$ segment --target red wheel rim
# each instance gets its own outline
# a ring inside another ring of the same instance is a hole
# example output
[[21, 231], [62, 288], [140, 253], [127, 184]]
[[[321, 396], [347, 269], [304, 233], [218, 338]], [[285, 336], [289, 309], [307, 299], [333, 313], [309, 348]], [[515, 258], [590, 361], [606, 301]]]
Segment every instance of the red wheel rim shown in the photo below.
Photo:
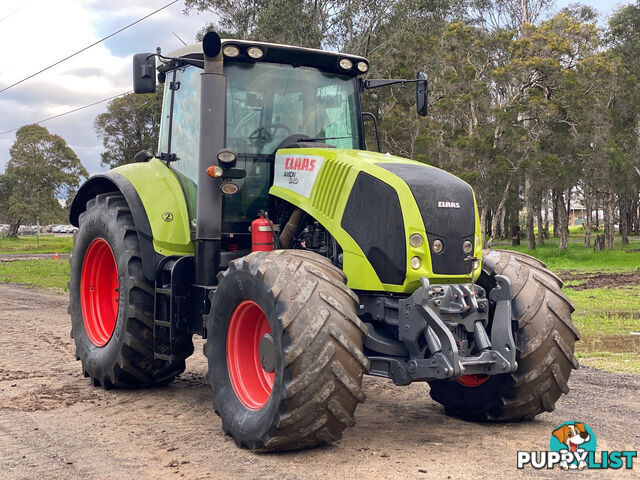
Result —
[[227, 363], [230, 381], [237, 398], [247, 407], [254, 410], [260, 409], [267, 403], [273, 387], [275, 372], [268, 372], [263, 369], [259, 354], [259, 343], [264, 334], [272, 332], [267, 319], [263, 311], [255, 302], [247, 300], [240, 303], [232, 313], [228, 328], [226, 341]]
[[90, 340], [96, 347], [102, 347], [108, 343], [114, 331], [117, 317], [119, 301], [119, 292], [118, 271], [114, 255], [108, 243], [103, 238], [97, 238], [89, 245], [84, 258], [82, 269], [80, 290], [81, 308], [85, 329]]
[[465, 387], [477, 387], [485, 383], [490, 377], [489, 375], [481, 374], [470, 374], [466, 375], [462, 375], [456, 379], [459, 383]]

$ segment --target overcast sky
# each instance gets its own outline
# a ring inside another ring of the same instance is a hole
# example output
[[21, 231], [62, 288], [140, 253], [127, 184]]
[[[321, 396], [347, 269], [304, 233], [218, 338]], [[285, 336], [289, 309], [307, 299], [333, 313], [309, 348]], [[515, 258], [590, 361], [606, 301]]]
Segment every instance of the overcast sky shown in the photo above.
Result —
[[[0, 94], [0, 132], [19, 127], [132, 89], [131, 58], [134, 53], [153, 51], [159, 45], [166, 54], [181, 45], [174, 32], [187, 43], [192, 43], [201, 27], [214, 20], [212, 15], [183, 14], [184, 6], [182, 0], [175, 4], [104, 42], [29, 80]], [[0, 0], [0, 89], [23, 78], [92, 43], [170, 2], [169, 0]], [[76, 153], [91, 174], [105, 170], [100, 164], [101, 141], [97, 138], [93, 125], [95, 117], [106, 110], [106, 102], [95, 106], [42, 124], [51, 132], [62, 136]], [[4, 171], [15, 134], [0, 135], [0, 172]], [[587, 0], [582, 2], [592, 6], [605, 16], [609, 16], [616, 6], [632, 2], [610, 2], [602, 0]], [[571, 1], [557, 0], [558, 9], [565, 6]]]

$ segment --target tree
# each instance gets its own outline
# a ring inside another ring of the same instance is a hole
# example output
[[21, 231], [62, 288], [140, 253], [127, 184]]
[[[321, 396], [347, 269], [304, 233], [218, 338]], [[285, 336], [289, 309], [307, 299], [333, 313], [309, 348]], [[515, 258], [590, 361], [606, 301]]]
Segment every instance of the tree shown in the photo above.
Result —
[[4, 174], [0, 176], [0, 205], [7, 214], [10, 225], [9, 236], [16, 236], [20, 225], [23, 221], [34, 222], [49, 221], [63, 212], [63, 204], [67, 203], [77, 189], [82, 179], [89, 175], [74, 152], [60, 136], [49, 133], [47, 129], [38, 125], [28, 125], [20, 128], [16, 134], [16, 139], [10, 150], [10, 158]]
[[163, 88], [158, 88], [154, 94], [129, 94], [115, 99], [108, 103], [107, 112], [98, 115], [94, 124], [98, 137], [102, 139], [105, 150], [101, 155], [101, 162], [103, 166], [107, 166], [112, 168], [132, 162], [136, 153], [142, 150], [157, 148], [162, 101]]

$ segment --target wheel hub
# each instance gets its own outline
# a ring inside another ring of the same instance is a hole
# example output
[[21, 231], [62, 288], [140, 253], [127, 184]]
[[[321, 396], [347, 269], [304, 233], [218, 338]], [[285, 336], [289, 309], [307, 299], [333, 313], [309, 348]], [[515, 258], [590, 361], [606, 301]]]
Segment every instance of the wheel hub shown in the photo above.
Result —
[[117, 318], [119, 302], [119, 285], [117, 264], [111, 248], [105, 239], [97, 238], [89, 246], [84, 257], [81, 278], [80, 295], [82, 315], [86, 333], [92, 343], [98, 347], [103, 347], [108, 343], [114, 332]]
[[248, 408], [255, 410], [262, 408], [268, 401], [272, 390], [275, 376], [276, 360], [276, 350], [269, 323], [265, 313], [257, 303], [246, 299], [238, 305], [233, 312], [229, 321], [227, 332], [226, 346], [227, 364], [230, 382], [238, 400]]

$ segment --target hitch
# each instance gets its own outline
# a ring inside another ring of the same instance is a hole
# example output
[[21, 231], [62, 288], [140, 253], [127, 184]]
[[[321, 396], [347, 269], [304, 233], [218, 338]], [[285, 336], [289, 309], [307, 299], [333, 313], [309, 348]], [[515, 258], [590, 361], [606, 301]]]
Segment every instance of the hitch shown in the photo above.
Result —
[[[398, 341], [387, 340], [383, 341], [373, 325], [369, 324], [370, 335], [365, 343], [366, 347], [377, 352], [394, 352], [388, 356], [369, 355], [371, 363], [371, 374], [391, 378], [397, 385], [405, 385], [415, 381], [426, 381], [451, 378], [471, 374], [493, 375], [511, 372], [517, 369], [515, 344], [511, 326], [511, 286], [507, 277], [495, 275], [496, 287], [490, 291], [490, 299], [495, 303], [493, 319], [489, 320], [489, 301], [483, 288], [475, 284], [431, 285], [426, 277], [421, 279], [422, 284], [410, 297], [397, 300], [397, 313], [388, 314], [396, 308], [390, 308], [390, 299], [364, 299], [363, 312], [371, 313], [374, 319], [383, 321], [398, 328]], [[486, 331], [490, 328], [491, 337]]]

